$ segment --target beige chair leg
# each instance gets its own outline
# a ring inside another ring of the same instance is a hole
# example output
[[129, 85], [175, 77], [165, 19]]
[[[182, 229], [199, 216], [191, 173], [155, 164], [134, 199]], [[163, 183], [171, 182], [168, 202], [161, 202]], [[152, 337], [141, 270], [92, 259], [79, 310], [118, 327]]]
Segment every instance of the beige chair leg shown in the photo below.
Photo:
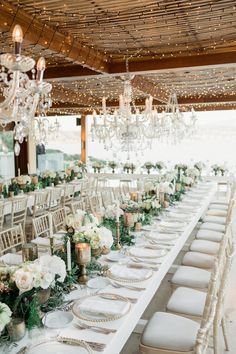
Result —
[[229, 345], [227, 335], [227, 329], [226, 324], [225, 317], [223, 317], [221, 323], [222, 327], [222, 331], [225, 345], [225, 350], [228, 351], [229, 351]]
[[213, 344], [214, 354], [221, 354], [219, 346], [219, 328], [217, 323], [214, 323], [213, 326]]

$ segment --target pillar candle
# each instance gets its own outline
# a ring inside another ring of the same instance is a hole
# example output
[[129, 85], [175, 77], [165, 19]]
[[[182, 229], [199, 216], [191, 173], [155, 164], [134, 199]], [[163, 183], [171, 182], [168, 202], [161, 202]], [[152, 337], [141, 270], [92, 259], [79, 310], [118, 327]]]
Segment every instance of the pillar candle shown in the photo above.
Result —
[[67, 271], [70, 272], [71, 270], [71, 243], [69, 238], [68, 237], [67, 246]]

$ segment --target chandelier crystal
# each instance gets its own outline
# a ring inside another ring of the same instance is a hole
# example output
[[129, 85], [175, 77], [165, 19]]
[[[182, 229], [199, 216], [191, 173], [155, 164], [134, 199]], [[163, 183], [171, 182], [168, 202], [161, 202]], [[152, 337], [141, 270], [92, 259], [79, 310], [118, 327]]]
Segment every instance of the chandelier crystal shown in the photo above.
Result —
[[[52, 88], [51, 84], [43, 81], [43, 77], [46, 66], [44, 57], [39, 58], [37, 65], [37, 73], [35, 69], [35, 60], [21, 54], [21, 47], [23, 40], [23, 34], [20, 26], [16, 25], [13, 30], [12, 37], [14, 45], [14, 54], [4, 54], [0, 55], [0, 62], [1, 66], [0, 77], [0, 85], [3, 97], [3, 100], [0, 104], [0, 123], [3, 129], [3, 131], [7, 124], [13, 122], [14, 124], [15, 154], [19, 156], [20, 150], [20, 144], [30, 135], [34, 135], [35, 124], [33, 123], [36, 111], [44, 111], [50, 108], [52, 103], [51, 101], [50, 94]], [[31, 70], [32, 72], [32, 80], [26, 73]]]

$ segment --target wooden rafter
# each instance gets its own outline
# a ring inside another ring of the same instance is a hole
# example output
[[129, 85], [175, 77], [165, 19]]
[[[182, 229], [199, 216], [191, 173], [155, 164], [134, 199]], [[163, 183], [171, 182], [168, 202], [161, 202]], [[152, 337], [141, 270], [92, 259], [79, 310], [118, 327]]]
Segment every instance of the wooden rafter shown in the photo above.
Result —
[[107, 59], [105, 55], [90, 47], [84, 45], [77, 40], [74, 40], [71, 36], [67, 36], [59, 31], [41, 22], [38, 18], [28, 15], [25, 11], [18, 9], [2, 0], [2, 5], [0, 11], [0, 31], [5, 32], [11, 30], [15, 24], [21, 25], [24, 35], [24, 40], [27, 44], [38, 45], [47, 50], [48, 53], [59, 53], [69, 61], [76, 63], [98, 72], [107, 72]]
[[133, 87], [148, 95], [154, 96], [153, 97], [153, 98], [161, 102], [167, 102], [168, 98], [168, 93], [163, 90], [160, 89], [151, 82], [149, 81], [145, 78], [141, 76], [137, 76], [137, 74], [132, 80], [132, 87]]

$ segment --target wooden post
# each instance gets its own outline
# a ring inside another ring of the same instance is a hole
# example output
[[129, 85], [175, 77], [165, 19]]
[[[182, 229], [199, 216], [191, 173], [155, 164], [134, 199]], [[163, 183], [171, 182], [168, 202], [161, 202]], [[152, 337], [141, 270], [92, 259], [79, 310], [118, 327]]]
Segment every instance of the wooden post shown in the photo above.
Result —
[[24, 140], [20, 145], [20, 152], [19, 156], [15, 156], [15, 174], [17, 177], [18, 173], [18, 169], [20, 169], [20, 173], [21, 175], [25, 175], [28, 174], [27, 164], [28, 162], [28, 149], [27, 142], [24, 138]]
[[86, 163], [87, 157], [87, 141], [86, 137], [87, 133], [86, 128], [86, 115], [84, 114], [82, 115], [81, 116], [81, 161], [85, 163]]

